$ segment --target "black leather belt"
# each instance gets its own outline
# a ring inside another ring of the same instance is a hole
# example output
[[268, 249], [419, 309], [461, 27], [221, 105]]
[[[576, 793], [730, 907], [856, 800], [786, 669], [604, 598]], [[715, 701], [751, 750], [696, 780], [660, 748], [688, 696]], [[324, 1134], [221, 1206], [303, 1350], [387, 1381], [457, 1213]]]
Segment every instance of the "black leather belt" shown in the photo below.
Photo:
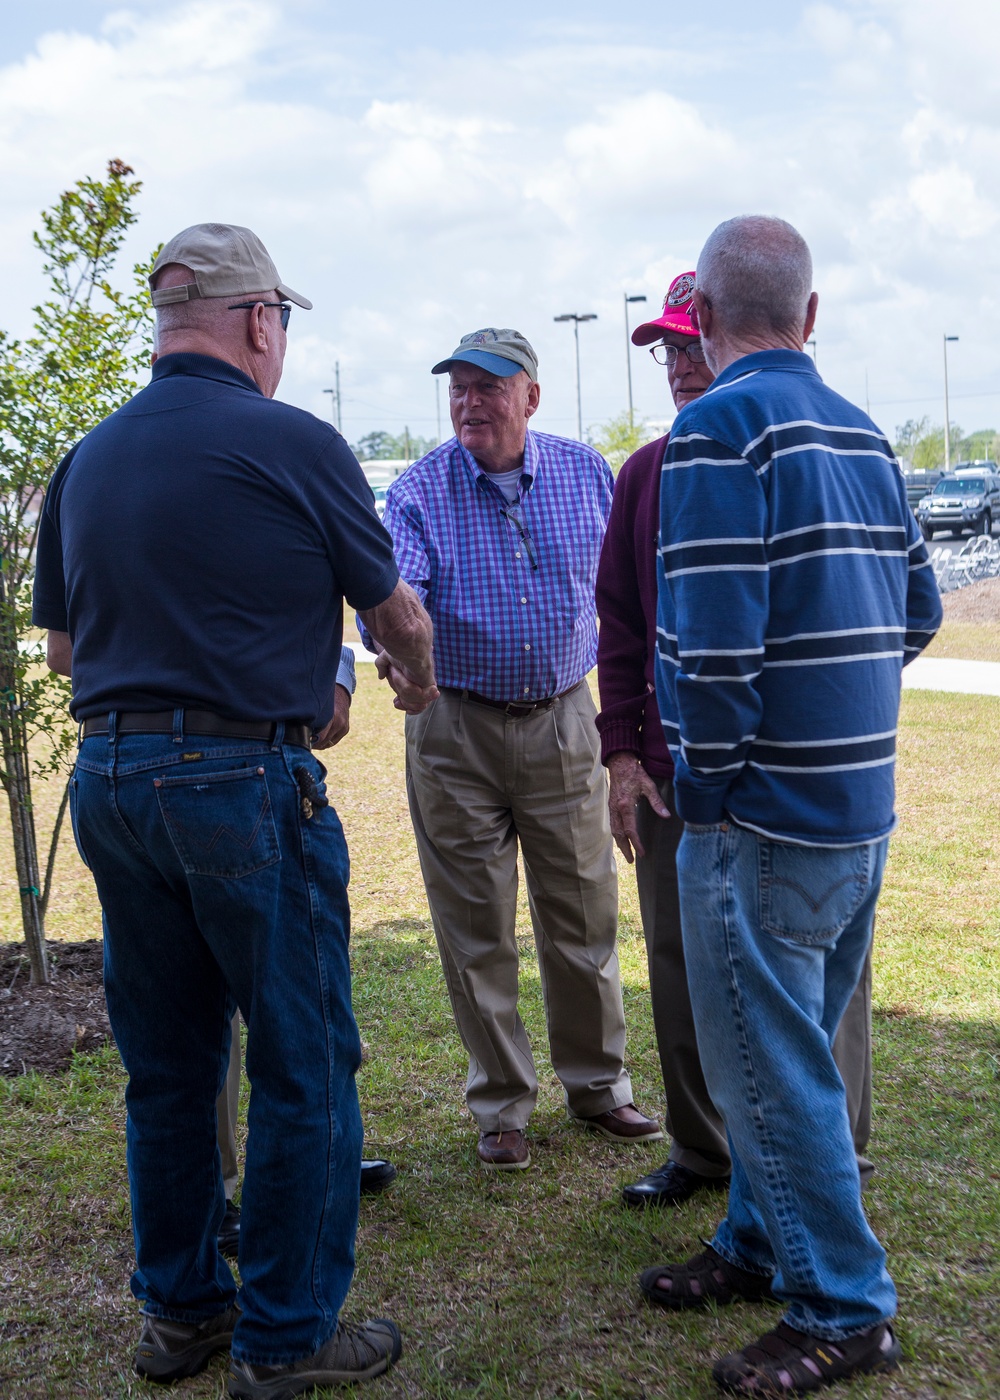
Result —
[[533, 701], [509, 701], [493, 699], [467, 689], [444, 687], [465, 700], [469, 700], [477, 704], [500, 710], [510, 717], [517, 718], [525, 717], [533, 712], [550, 708], [558, 701], [578, 687], [574, 686], [557, 695]]
[[[219, 716], [211, 712], [186, 708], [183, 712], [182, 730], [185, 735], [238, 738], [272, 742], [277, 725], [270, 721], [234, 720]], [[156, 712], [117, 712], [116, 733], [143, 733], [172, 734], [175, 726], [175, 710]], [[309, 748], [311, 736], [309, 727], [300, 723], [286, 723], [284, 729], [284, 743]], [[105, 714], [87, 718], [81, 724], [81, 738], [108, 733], [109, 716]]]

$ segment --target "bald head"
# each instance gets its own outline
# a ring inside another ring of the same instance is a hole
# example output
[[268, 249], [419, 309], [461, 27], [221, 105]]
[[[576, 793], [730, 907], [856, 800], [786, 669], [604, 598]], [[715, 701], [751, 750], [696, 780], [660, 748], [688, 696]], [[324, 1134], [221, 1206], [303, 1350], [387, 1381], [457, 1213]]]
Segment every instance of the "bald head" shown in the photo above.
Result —
[[740, 336], [801, 331], [812, 287], [812, 261], [808, 246], [794, 227], [782, 219], [763, 216], [739, 216], [722, 223], [711, 233], [698, 259], [696, 283], [714, 309], [723, 329], [730, 335]]
[[694, 300], [702, 326], [702, 337], [709, 363], [716, 372], [744, 354], [768, 348], [801, 348], [813, 329], [817, 298], [812, 289], [812, 259], [806, 242], [793, 226], [781, 219], [763, 216], [740, 216], [720, 224], [710, 235], [698, 259]]

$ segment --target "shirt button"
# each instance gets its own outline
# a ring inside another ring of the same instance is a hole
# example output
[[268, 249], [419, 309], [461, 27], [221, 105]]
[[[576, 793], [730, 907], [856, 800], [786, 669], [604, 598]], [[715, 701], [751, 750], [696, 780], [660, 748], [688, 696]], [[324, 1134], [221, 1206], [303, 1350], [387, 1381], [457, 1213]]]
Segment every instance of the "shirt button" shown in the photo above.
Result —
[[527, 694], [526, 695], [530, 693], [530, 687], [526, 686], [524, 688], [524, 694]]
[[522, 596], [520, 600], [521, 604], [526, 604], [527, 600], [526, 597]]
[[525, 644], [524, 647], [525, 650], [528, 651], [531, 649], [530, 644]]
[[516, 551], [515, 554], [515, 558], [519, 559], [522, 557], [520, 551]]

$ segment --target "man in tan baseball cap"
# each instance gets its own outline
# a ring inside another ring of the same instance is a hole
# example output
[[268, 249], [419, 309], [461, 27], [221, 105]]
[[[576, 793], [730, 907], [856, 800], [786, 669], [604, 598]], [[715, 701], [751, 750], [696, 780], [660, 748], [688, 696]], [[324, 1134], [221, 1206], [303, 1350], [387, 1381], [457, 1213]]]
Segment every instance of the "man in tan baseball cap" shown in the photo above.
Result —
[[[166, 244], [149, 278], [158, 320], [151, 382], [70, 450], [51, 481], [40, 520], [32, 616], [48, 633], [48, 664], [73, 680], [71, 712], [80, 725], [80, 757], [74, 777], [74, 829], [103, 906], [108, 1015], [128, 1075], [128, 1167], [136, 1262], [131, 1289], [144, 1308], [134, 1364], [140, 1375], [163, 1383], [198, 1374], [219, 1351], [231, 1350], [228, 1396], [260, 1400], [379, 1375], [401, 1355], [400, 1330], [384, 1318], [349, 1325], [340, 1315], [353, 1276], [362, 1140], [355, 1076], [362, 1052], [351, 1004], [347, 846], [313, 749], [331, 738], [345, 598], [385, 650], [391, 670], [435, 701], [431, 621], [399, 573], [369, 485], [343, 437], [328, 423], [277, 399], [291, 306], [311, 304], [282, 283], [267, 252], [250, 230], [203, 223]], [[227, 1205], [217, 1142], [216, 1100], [230, 1061], [231, 1023], [237, 1004], [246, 1024], [250, 1101], [239, 1248], [240, 1291], [218, 1244]]]

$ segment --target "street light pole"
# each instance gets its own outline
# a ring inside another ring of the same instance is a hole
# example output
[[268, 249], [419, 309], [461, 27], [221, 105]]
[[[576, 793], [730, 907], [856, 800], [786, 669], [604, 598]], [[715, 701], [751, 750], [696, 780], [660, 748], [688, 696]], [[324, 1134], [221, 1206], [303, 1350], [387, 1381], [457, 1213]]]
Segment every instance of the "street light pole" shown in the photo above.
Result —
[[630, 429], [634, 427], [633, 399], [630, 351], [631, 347], [628, 308], [631, 303], [647, 302], [646, 295], [629, 295], [623, 292], [624, 301], [625, 335], [628, 391], [629, 420]]
[[943, 334], [944, 376], [944, 393], [945, 415], [944, 435], [945, 451], [945, 472], [950, 471], [950, 422], [947, 343], [958, 341], [959, 337]]
[[818, 367], [816, 348], [816, 339], [814, 337], [806, 341], [806, 345], [812, 348], [812, 352], [814, 360], [814, 365]]
[[596, 313], [567, 313], [553, 317], [555, 322], [572, 322], [574, 327], [578, 421], [578, 439], [583, 442], [582, 419], [582, 408], [579, 343], [578, 328], [580, 323], [597, 319]]
[[338, 431], [342, 433], [340, 374], [339, 360], [335, 364], [335, 387], [324, 389], [323, 393], [331, 395], [331, 409], [333, 421]]

